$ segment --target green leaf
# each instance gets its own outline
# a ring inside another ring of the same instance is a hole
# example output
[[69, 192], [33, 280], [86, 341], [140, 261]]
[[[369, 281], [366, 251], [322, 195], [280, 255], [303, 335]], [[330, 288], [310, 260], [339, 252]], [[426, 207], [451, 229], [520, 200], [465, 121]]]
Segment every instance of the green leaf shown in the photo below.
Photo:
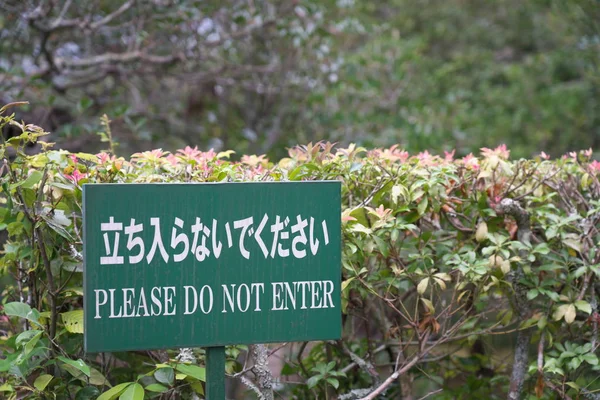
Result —
[[75, 154], [76, 157], [81, 160], [92, 162], [96, 163], [99, 162], [99, 158], [96, 155], [92, 154], [79, 152]]
[[563, 239], [563, 243], [570, 248], [578, 252], [581, 252], [581, 240], [578, 238], [572, 239], [574, 238], [565, 238], [567, 239]]
[[335, 389], [338, 389], [339, 385], [339, 381], [337, 379], [333, 378], [327, 378], [327, 382], [331, 384]]
[[66, 227], [70, 226], [72, 222], [71, 219], [66, 216], [64, 210], [60, 210], [56, 209], [50, 214], [52, 215], [51, 220], [54, 224], [64, 227]]
[[582, 361], [579, 357], [575, 357], [571, 359], [568, 364], [569, 366], [572, 370], [576, 370], [581, 365]]
[[76, 310], [67, 312], [61, 314], [61, 317], [65, 326], [65, 328], [68, 332], [73, 333], [83, 334], [84, 332], [83, 318], [84, 316], [83, 310]]
[[280, 373], [283, 376], [289, 376], [294, 374], [297, 372], [296, 368], [292, 367], [290, 364], [286, 363], [285, 363]]
[[365, 227], [369, 226], [369, 222], [366, 211], [364, 207], [360, 207], [352, 210], [349, 215], [357, 220], [357, 223], [363, 225], [363, 227]]
[[359, 223], [356, 223], [351, 226], [349, 230], [352, 232], [360, 232], [369, 235], [372, 233], [372, 230], [363, 225]]
[[335, 361], [330, 361], [327, 365], [325, 371], [330, 371], [335, 368]]
[[24, 318], [40, 326], [39, 319], [39, 313], [36, 309], [32, 309], [28, 304], [20, 302], [12, 302], [8, 303], [4, 306], [4, 311], [6, 315], [11, 316], [15, 316], [19, 317]]
[[595, 354], [589, 353], [580, 357], [581, 359], [591, 365], [597, 366], [599, 363], [598, 357]]
[[342, 293], [346, 288], [355, 278], [356, 277], [352, 277], [342, 282], [341, 289]]
[[68, 364], [64, 364], [63, 368], [72, 375], [83, 382], [88, 383], [91, 385], [102, 386], [106, 386], [110, 387], [111, 386], [102, 373], [96, 369], [90, 367], [90, 376], [88, 377], [82, 372], [78, 369]]
[[179, 364], [176, 366], [176, 370], [182, 373], [192, 377], [205, 383], [206, 377], [206, 372], [205, 368], [194, 365]]
[[352, 173], [359, 171], [361, 168], [362, 170], [363, 165], [362, 163], [354, 162], [353, 164], [352, 162], [349, 172]]
[[53, 378], [53, 376], [48, 374], [45, 374], [41, 375], [35, 380], [33, 385], [37, 390], [42, 391], [44, 390]]
[[42, 215], [42, 218], [50, 228], [64, 238], [72, 242], [74, 240], [64, 226], [59, 223], [57, 223], [56, 219], [52, 217], [48, 217], [47, 215]]
[[79, 369], [72, 366], [64, 363], [60, 365], [60, 368], [65, 371], [72, 375], [73, 377], [87, 383], [87, 382], [89, 378], [82, 372]]
[[579, 385], [578, 385], [574, 382], [566, 382], [565, 384], [574, 389], [578, 390], [580, 389]]
[[146, 386], [145, 390], [152, 392], [160, 393], [164, 392], [168, 390], [168, 388], [160, 384], [155, 384], [157, 383]]
[[119, 400], [143, 400], [144, 398], [144, 388], [138, 383], [133, 383], [123, 392], [119, 398]]
[[390, 245], [389, 247], [384, 240], [375, 235], [371, 236], [374, 240], [380, 253], [385, 257], [388, 257], [390, 249]]
[[90, 367], [90, 371], [89, 384], [93, 385], [102, 386], [106, 386], [110, 387], [111, 385], [110, 384], [102, 373], [96, 369], [92, 367]]
[[6, 355], [6, 359], [0, 360], [0, 372], [6, 372], [10, 370], [10, 369], [13, 365], [16, 359], [20, 356], [20, 352], [13, 352], [15, 353], [10, 353]]
[[30, 165], [35, 168], [41, 168], [45, 167], [48, 163], [49, 161], [48, 157], [44, 154], [43, 153], [32, 157], [30, 160]]
[[423, 298], [421, 298], [421, 300], [427, 308], [428, 308], [429, 312], [433, 314], [435, 312], [435, 308], [430, 300]]
[[174, 372], [173, 368], [169, 367], [165, 367], [167, 368], [161, 368], [157, 370], [154, 374], [155, 379], [159, 382], [167, 385], [170, 386], [173, 384], [174, 378]]
[[410, 194], [407, 188], [401, 184], [397, 184], [392, 187], [391, 194], [392, 201], [396, 204], [399, 204], [399, 198], [401, 197], [402, 204], [410, 201]]
[[14, 389], [12, 385], [11, 386], [8, 382], [1, 385], [0, 386], [0, 392], [14, 392]]
[[422, 280], [421, 280], [417, 286], [417, 291], [420, 295], [424, 294], [427, 289], [429, 281], [429, 278], [427, 277]]
[[96, 368], [90, 367], [90, 377], [86, 376], [80, 369], [73, 366], [69, 364], [62, 364], [60, 368], [68, 372], [75, 378], [87, 384], [98, 386], [106, 386], [111, 387], [110, 383], [106, 379]]
[[537, 325], [540, 330], [544, 329], [546, 327], [547, 323], [547, 318], [544, 314], [538, 321]]
[[539, 245], [535, 246], [534, 251], [535, 252], [540, 254], [545, 255], [549, 254], [551, 250], [550, 249], [547, 243], [540, 243]]
[[80, 113], [82, 113], [86, 110], [93, 104], [93, 100], [91, 98], [87, 97], [82, 97], [77, 105], [77, 108]]
[[565, 321], [569, 324], [573, 322], [575, 320], [576, 314], [576, 310], [574, 305], [572, 304], [568, 304], [567, 307], [564, 317], [565, 317]]
[[97, 398], [99, 394], [99, 389], [93, 386], [86, 386], [77, 392], [77, 394], [75, 398], [75, 400], [92, 400]]
[[35, 336], [42, 332], [39, 330], [26, 330], [21, 333], [17, 336], [16, 336], [14, 344], [16, 345], [16, 348], [21, 348]]
[[191, 380], [190, 382], [189, 380], [190, 387], [198, 394], [204, 397], [204, 390], [203, 386], [201, 382], [197, 380]]
[[72, 191], [76, 188], [75, 187], [73, 184], [69, 183], [69, 184], [57, 182], [51, 182], [47, 185], [58, 188], [63, 190]]
[[553, 318], [556, 322], [557, 321], [563, 318], [566, 312], [569, 305], [568, 304], [565, 304], [558, 306], [553, 314]]
[[321, 375], [315, 375], [308, 379], [307, 384], [309, 389], [313, 388], [314, 387], [318, 384], [322, 377]]
[[421, 201], [417, 207], [417, 210], [419, 215], [423, 215], [425, 212], [428, 206], [428, 198], [426, 197], [424, 197]]
[[86, 365], [84, 361], [80, 359], [76, 360], [72, 360], [62, 356], [59, 356], [58, 359], [64, 363], [69, 365], [75, 368], [83, 373], [88, 377], [92, 376], [91, 375], [90, 368]]
[[100, 395], [97, 400], [113, 400], [126, 390], [129, 386], [133, 384], [132, 382], [128, 382], [126, 383], [122, 383], [113, 387]]
[[579, 278], [586, 273], [588, 269], [586, 266], [583, 266], [576, 269], [573, 275], [575, 278]]
[[583, 312], [586, 312], [587, 314], [591, 314], [592, 310], [591, 306], [588, 302], [581, 300], [574, 302], [576, 308]]
[[25, 346], [23, 351], [24, 355], [26, 355], [30, 353], [35, 347], [41, 337], [43, 332], [39, 332], [33, 337], [28, 342]]
[[43, 176], [42, 172], [35, 170], [28, 176], [28, 178], [23, 181], [18, 182], [11, 185], [10, 186], [11, 189], [16, 189], [14, 188], [21, 187], [27, 189], [31, 189], [35, 185], [40, 182]]

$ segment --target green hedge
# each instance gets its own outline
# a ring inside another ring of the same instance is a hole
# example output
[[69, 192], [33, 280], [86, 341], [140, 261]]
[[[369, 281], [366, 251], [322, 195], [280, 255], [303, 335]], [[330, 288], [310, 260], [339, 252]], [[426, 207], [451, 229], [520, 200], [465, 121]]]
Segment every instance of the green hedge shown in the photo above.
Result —
[[[187, 398], [204, 395], [204, 352], [200, 349], [104, 354], [90, 359], [82, 352], [82, 292], [81, 185], [88, 183], [338, 180], [342, 181], [343, 215], [343, 341], [289, 344], [278, 352], [284, 361], [270, 363], [277, 379], [275, 390], [284, 398], [372, 398], [381, 393], [382, 398], [416, 398], [430, 394], [434, 399], [506, 398], [509, 391], [518, 398], [597, 398], [600, 387], [598, 359], [598, 323], [597, 296], [599, 292], [600, 163], [590, 160], [591, 151], [573, 152], [558, 160], [548, 160], [544, 153], [532, 160], [511, 160], [504, 146], [460, 159], [423, 153], [411, 156], [397, 147], [368, 150], [354, 145], [344, 149], [325, 142], [290, 148], [289, 157], [274, 163], [263, 156], [244, 155], [232, 162], [233, 152], [202, 151], [188, 147], [173, 153], [157, 150], [133, 154], [127, 159], [109, 154], [72, 154], [46, 146], [36, 155], [26, 155], [23, 148], [45, 133], [38, 127], [15, 123], [5, 107], [0, 113], [0, 125], [15, 124], [24, 132], [0, 146], [2, 157], [0, 227], [7, 233], [0, 264], [3, 311], [0, 321], [0, 396], [6, 398], [97, 398], [166, 398]], [[246, 346], [228, 347], [227, 372], [244, 385], [234, 396], [253, 396], [252, 370], [244, 369]], [[104, 136], [112, 148], [109, 125], [106, 119]]]

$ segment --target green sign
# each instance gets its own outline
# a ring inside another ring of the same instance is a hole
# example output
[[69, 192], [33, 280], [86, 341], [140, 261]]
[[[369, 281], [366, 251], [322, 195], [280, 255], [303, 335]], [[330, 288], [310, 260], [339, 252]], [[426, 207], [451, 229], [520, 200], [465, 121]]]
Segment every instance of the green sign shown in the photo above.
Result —
[[341, 243], [340, 230], [341, 206], [339, 182], [156, 184], [84, 184], [84, 255], [85, 351], [92, 352], [187, 347], [219, 346], [238, 344], [335, 339], [341, 336]]

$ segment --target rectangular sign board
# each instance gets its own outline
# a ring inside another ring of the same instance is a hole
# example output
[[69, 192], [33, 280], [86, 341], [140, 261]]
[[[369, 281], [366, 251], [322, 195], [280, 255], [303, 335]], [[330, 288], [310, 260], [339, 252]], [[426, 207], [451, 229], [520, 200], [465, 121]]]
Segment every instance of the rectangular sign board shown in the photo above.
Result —
[[189, 347], [205, 347], [240, 344], [335, 339], [341, 337], [341, 215], [340, 182], [328, 181], [298, 182], [147, 184], [86, 184], [83, 189], [84, 207], [84, 342], [86, 352], [118, 351]]

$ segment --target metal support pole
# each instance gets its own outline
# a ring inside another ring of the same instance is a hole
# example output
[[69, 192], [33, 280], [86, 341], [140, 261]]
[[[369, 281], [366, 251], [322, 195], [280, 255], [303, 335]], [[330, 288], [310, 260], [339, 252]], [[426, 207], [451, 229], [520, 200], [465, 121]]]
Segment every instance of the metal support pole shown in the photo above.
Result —
[[207, 400], [225, 400], [225, 347], [220, 346], [218, 347], [212, 347], [206, 348], [206, 378]]

